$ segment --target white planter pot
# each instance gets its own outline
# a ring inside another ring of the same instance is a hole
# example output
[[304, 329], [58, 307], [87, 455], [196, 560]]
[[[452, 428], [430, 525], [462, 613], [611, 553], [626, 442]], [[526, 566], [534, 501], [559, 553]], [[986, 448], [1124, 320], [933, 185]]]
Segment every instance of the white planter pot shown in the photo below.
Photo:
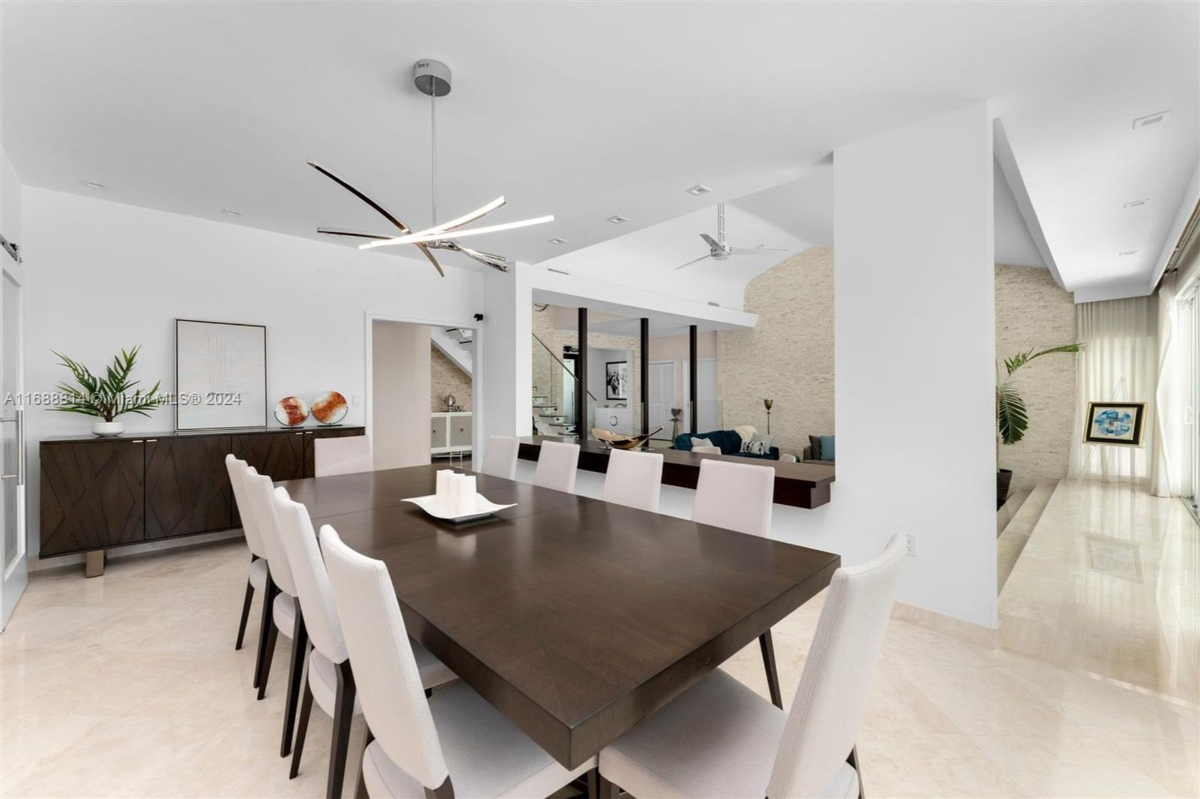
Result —
[[93, 424], [92, 430], [95, 435], [105, 437], [112, 436], [116, 436], [124, 432], [123, 422], [108, 422], [98, 421]]

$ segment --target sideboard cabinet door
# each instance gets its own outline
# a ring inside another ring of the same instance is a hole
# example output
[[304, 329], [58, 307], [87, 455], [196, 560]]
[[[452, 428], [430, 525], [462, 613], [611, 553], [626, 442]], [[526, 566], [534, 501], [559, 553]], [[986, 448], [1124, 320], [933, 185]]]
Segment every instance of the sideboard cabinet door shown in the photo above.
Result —
[[145, 499], [144, 494], [145, 444], [143, 440], [117, 439], [110, 441], [92, 441], [43, 444], [40, 448], [41, 489], [40, 493], [41, 557], [105, 548], [144, 541]]
[[146, 536], [147, 540], [227, 529], [232, 526], [232, 493], [224, 458], [231, 450], [232, 436], [204, 435], [146, 440]]

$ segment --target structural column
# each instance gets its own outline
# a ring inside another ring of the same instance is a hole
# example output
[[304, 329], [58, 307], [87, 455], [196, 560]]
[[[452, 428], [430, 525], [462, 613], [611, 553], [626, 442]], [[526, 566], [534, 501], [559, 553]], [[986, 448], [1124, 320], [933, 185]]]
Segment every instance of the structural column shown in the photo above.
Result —
[[642, 434], [647, 434], [651, 432], [649, 428], [649, 371], [650, 349], [650, 326], [648, 318], [643, 317], [640, 321], [640, 389], [641, 406], [640, 413]]
[[690, 431], [693, 435], [699, 432], [698, 427], [698, 331], [697, 325], [690, 325], [689, 330], [689, 395], [691, 407], [690, 412]]
[[588, 436], [587, 421], [587, 400], [588, 336], [588, 309], [581, 306], [578, 310], [578, 345], [579, 355], [576, 368], [575, 419], [577, 437], [581, 440], [586, 440]]
[[995, 325], [992, 119], [986, 103], [981, 102], [835, 150], [834, 182], [836, 480], [828, 523], [846, 533], [842, 559], [848, 566], [870, 558], [895, 534], [915, 535], [917, 556], [905, 560], [898, 600], [987, 627], [996, 625], [995, 444]]

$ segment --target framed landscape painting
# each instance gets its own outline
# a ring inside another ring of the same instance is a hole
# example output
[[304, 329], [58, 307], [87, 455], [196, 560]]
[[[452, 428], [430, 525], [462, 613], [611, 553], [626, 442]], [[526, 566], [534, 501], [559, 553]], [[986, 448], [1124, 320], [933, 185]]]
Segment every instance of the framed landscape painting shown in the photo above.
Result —
[[266, 326], [176, 319], [176, 430], [264, 427], [267, 423], [266, 351]]
[[1084, 439], [1085, 443], [1102, 444], [1113, 444], [1137, 447], [1142, 446], [1146, 402], [1111, 403], [1105, 402], [1090, 402], [1088, 411]]
[[606, 400], [628, 400], [628, 361], [619, 362], [606, 362], [606, 373], [605, 377], [606, 393]]

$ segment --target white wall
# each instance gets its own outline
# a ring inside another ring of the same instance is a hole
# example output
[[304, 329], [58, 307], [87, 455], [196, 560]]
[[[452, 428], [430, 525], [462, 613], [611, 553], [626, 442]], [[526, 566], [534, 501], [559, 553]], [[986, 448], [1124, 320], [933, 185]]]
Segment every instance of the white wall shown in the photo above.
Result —
[[375, 320], [372, 324], [372, 364], [371, 431], [374, 469], [389, 469], [430, 464], [430, 415], [431, 353], [430, 326]]
[[838, 439], [838, 471], [833, 503], [847, 561], [856, 562], [878, 551], [893, 533], [917, 534], [920, 555], [907, 561], [899, 596], [903, 601], [978, 624], [994, 626], [996, 613], [994, 379], [995, 333], [994, 312], [992, 127], [986, 102], [978, 104], [835, 151], [835, 409]]
[[[367, 313], [452, 325], [467, 324], [483, 304], [478, 273], [448, 268], [444, 280], [426, 262], [361, 252], [351, 248], [29, 187], [24, 190], [24, 246], [27, 256], [27, 391], [50, 391], [66, 374], [48, 350], [57, 349], [98, 368], [121, 347], [144, 345], [135, 376], [150, 384], [159, 378], [170, 391], [174, 373], [174, 318], [256, 323], [267, 325], [268, 397], [274, 399], [293, 394], [308, 399], [325, 390], [338, 390], [352, 400], [346, 424], [364, 424], [366, 380], [364, 345]], [[38, 440], [47, 436], [88, 433], [90, 419], [32, 408], [29, 413], [29, 530], [31, 554], [38, 552]], [[175, 425], [172, 409], [162, 409], [151, 418], [123, 417], [128, 431], [168, 431]]]

